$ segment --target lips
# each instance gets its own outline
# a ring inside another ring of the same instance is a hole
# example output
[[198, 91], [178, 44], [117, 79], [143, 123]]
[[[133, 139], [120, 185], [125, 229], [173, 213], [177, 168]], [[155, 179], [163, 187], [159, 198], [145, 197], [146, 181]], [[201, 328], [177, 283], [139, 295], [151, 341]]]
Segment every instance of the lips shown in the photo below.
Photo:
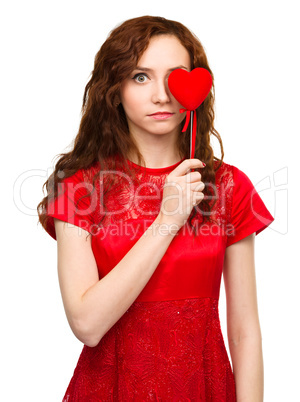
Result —
[[170, 112], [164, 111], [160, 111], [162, 112], [158, 112], [148, 115], [150, 116], [154, 116], [165, 115], [168, 116], [166, 115], [171, 115], [175, 114]]
[[165, 111], [162, 111], [154, 113], [148, 116], [151, 118], [157, 120], [164, 120], [170, 118], [175, 114], [170, 112]]

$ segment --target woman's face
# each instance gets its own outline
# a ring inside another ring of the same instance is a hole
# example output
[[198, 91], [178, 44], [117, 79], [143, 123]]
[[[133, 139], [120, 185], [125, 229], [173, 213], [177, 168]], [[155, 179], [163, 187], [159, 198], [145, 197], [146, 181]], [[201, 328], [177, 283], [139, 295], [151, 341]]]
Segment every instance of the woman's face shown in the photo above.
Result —
[[120, 99], [126, 115], [130, 133], [134, 135], [139, 135], [143, 134], [152, 135], [160, 135], [174, 133], [179, 133], [179, 125], [185, 117], [185, 113], [180, 113], [179, 110], [182, 106], [177, 101], [170, 92], [168, 86], [168, 76], [174, 69], [181, 68], [191, 71], [191, 63], [189, 54], [186, 49], [175, 36], [167, 35], [161, 35], [151, 38], [149, 45], [139, 60], [136, 68], [128, 78], [122, 83], [120, 93]]

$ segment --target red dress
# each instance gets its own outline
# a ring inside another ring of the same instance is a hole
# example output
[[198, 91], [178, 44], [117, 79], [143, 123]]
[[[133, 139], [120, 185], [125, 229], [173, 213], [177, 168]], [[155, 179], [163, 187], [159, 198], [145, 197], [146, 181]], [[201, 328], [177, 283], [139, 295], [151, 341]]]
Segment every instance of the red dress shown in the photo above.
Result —
[[[84, 346], [63, 400], [67, 402], [122, 401], [231, 401], [236, 401], [235, 382], [220, 326], [218, 303], [225, 248], [254, 232], [260, 233], [274, 220], [247, 175], [234, 166], [224, 163], [216, 173], [217, 201], [213, 209], [213, 221], [198, 227], [199, 232], [195, 238], [186, 225], [177, 233], [147, 284], [127, 311], [103, 337], [96, 347]], [[149, 168], [144, 169], [129, 161], [129, 165], [135, 172], [135, 181], [121, 179], [117, 196], [112, 192], [106, 204], [111, 214], [106, 214], [100, 230], [96, 223], [103, 214], [100, 205], [99, 189], [104, 182], [99, 179], [99, 185], [91, 197], [80, 198], [91, 190], [91, 179], [99, 167], [97, 163], [89, 169], [81, 170], [63, 182], [63, 192], [49, 209], [49, 215], [83, 228], [92, 234], [92, 247], [101, 279], [123, 258], [154, 220], [159, 212], [163, 193], [163, 185], [166, 177], [181, 161], [169, 167], [153, 169]], [[47, 232], [56, 240], [53, 218], [50, 217]], [[199, 212], [194, 222], [200, 217]]]

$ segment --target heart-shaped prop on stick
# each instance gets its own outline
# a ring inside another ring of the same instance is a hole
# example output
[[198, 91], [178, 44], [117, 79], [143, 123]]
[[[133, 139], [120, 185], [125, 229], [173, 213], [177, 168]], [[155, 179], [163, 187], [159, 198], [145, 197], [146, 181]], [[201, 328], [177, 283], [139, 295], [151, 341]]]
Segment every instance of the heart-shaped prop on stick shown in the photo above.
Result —
[[194, 158], [195, 149], [196, 129], [197, 123], [195, 111], [202, 103], [208, 95], [212, 86], [212, 77], [208, 70], [201, 68], [196, 68], [189, 72], [183, 69], [176, 69], [169, 75], [168, 82], [169, 89], [178, 102], [185, 108], [180, 110], [180, 112], [187, 112], [185, 125], [182, 132], [186, 131], [189, 123], [191, 121], [190, 151], [190, 158]]

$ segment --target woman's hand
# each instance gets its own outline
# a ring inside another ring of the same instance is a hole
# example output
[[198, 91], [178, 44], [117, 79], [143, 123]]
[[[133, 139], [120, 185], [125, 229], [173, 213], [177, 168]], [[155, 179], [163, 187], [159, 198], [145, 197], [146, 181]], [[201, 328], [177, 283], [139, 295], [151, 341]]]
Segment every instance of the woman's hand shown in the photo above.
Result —
[[161, 222], [171, 225], [177, 225], [179, 229], [185, 224], [194, 206], [198, 204], [203, 200], [204, 196], [202, 192], [205, 186], [201, 179], [201, 174], [198, 172], [188, 172], [192, 169], [206, 166], [198, 159], [186, 159], [170, 173], [167, 177], [164, 185], [163, 196], [160, 213], [159, 214]]

